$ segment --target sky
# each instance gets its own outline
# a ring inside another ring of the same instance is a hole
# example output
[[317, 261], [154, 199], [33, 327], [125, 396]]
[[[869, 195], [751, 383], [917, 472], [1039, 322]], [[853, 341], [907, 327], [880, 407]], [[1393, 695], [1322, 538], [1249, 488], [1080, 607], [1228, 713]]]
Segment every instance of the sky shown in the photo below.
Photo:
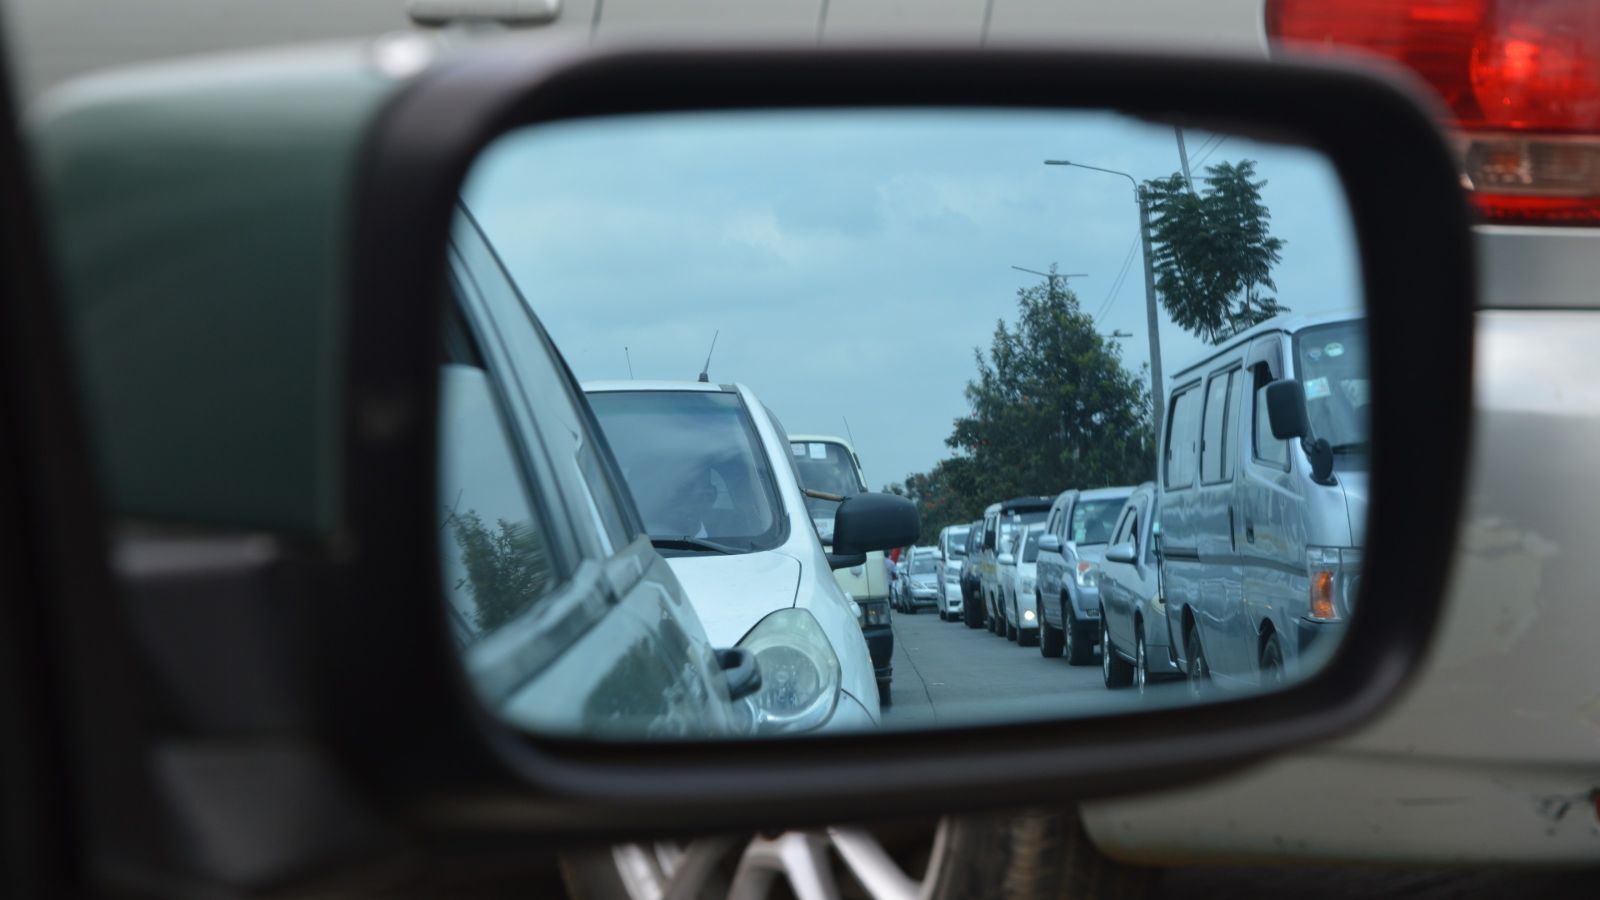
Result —
[[[1154, 179], [1179, 171], [1174, 128], [1107, 112], [1043, 110], [822, 110], [675, 114], [589, 120], [528, 128], [499, 139], [473, 167], [463, 197], [580, 380], [630, 378], [651, 379], [695, 379], [718, 332], [709, 371], [713, 381], [747, 383], [792, 433], [850, 433], [872, 489], [927, 469], [954, 452], [944, 443], [955, 419], [969, 411], [963, 388], [976, 374], [974, 348], [988, 348], [998, 319], [1015, 320], [1017, 290], [1043, 280], [1011, 267], [1074, 273], [1068, 283], [1104, 335], [1120, 330], [1124, 364], [1135, 372], [1150, 358], [1137, 207], [1127, 178], [1043, 163], [1044, 159], [1065, 159]], [[1197, 187], [1205, 165], [1254, 159], [1274, 234], [1287, 242], [1274, 273], [1279, 301], [1298, 315], [1361, 309], [1359, 262], [1342, 191], [1329, 163], [1314, 151], [1186, 128], [1185, 138]], [[1161, 311], [1161, 351], [1168, 375], [1201, 354], [1205, 344], [1173, 325]]]

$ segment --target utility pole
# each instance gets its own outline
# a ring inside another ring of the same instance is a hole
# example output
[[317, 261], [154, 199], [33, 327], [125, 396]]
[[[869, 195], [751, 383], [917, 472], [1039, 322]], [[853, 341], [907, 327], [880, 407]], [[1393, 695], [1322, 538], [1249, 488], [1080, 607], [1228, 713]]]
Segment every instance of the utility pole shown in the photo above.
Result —
[[1040, 276], [1048, 279], [1048, 288], [1052, 298], [1057, 292], [1056, 282], [1057, 278], [1065, 279], [1073, 277], [1087, 277], [1087, 273], [1060, 273], [1044, 272], [1019, 266], [1011, 265], [1011, 269]]
[[1191, 176], [1182, 127], [1175, 125], [1174, 127], [1184, 180], [1190, 194], [1196, 195]]
[[1165, 411], [1162, 362], [1158, 325], [1159, 319], [1155, 288], [1151, 231], [1147, 196], [1145, 190], [1130, 173], [1062, 160], [1046, 160], [1044, 164], [1082, 168], [1127, 178], [1134, 189], [1134, 198], [1138, 207], [1141, 243], [1144, 261], [1147, 325], [1151, 372], [1152, 420], [1157, 429], [1158, 438]]

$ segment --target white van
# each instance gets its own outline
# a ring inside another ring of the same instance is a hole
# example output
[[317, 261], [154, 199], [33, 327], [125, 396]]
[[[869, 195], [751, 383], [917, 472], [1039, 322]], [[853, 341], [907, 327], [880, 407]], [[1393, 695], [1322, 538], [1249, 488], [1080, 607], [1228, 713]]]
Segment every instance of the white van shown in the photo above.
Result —
[[1262, 685], [1293, 675], [1309, 653], [1325, 654], [1336, 644], [1358, 585], [1366, 510], [1369, 461], [1368, 368], [1365, 319], [1326, 315], [1308, 319], [1273, 319], [1235, 338], [1172, 377], [1162, 446], [1159, 554], [1173, 658], [1196, 686], [1208, 678], [1220, 687]]

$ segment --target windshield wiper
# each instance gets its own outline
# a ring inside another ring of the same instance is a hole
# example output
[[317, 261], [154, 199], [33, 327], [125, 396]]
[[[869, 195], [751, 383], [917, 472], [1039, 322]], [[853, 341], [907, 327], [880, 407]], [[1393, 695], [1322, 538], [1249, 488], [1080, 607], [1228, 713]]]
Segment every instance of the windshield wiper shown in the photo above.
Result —
[[721, 544], [703, 539], [686, 536], [677, 538], [659, 537], [652, 536], [651, 541], [653, 546], [659, 549], [693, 550], [726, 554], [738, 554], [744, 551]]
[[1370, 441], [1358, 441], [1331, 445], [1331, 452], [1338, 454], [1365, 453], [1370, 452]]

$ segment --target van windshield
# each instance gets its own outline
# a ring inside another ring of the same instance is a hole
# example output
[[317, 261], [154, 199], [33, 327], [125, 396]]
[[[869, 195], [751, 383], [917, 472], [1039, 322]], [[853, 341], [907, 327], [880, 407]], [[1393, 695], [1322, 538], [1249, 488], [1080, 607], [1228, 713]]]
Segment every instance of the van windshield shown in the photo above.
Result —
[[960, 559], [965, 558], [968, 529], [952, 529], [948, 538], [947, 557], [951, 559]]
[[[791, 442], [791, 452], [803, 488], [847, 497], [867, 490], [859, 477], [849, 450], [843, 445], [831, 442], [795, 440]], [[838, 502], [807, 496], [805, 502], [808, 512], [817, 528], [819, 537], [826, 543], [831, 541]]]
[[1295, 337], [1297, 374], [1306, 392], [1308, 413], [1314, 437], [1327, 440], [1336, 454], [1366, 453], [1370, 439], [1370, 390], [1365, 321], [1359, 319], [1308, 328]]

